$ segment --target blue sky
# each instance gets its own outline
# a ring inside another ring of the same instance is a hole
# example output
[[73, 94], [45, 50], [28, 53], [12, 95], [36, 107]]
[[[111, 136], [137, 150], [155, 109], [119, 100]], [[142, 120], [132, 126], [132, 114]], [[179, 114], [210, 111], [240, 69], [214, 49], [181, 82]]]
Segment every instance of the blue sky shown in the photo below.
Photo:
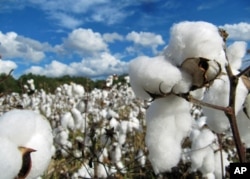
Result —
[[249, 48], [250, 36], [250, 2], [247, 0], [212, 0], [208, 1], [198, 0], [189, 1], [165, 0], [80, 0], [0, 0], [0, 52], [2, 59], [0, 62], [0, 72], [7, 72], [11, 69], [15, 69], [13, 74], [17, 77], [28, 72], [50, 76], [60, 76], [64, 75], [83, 76], [94, 78], [99, 78], [113, 73], [122, 74], [127, 72], [128, 62], [136, 57], [140, 55], [155, 56], [168, 44], [170, 27], [175, 23], [186, 20], [193, 21], [201, 20], [210, 22], [229, 31], [229, 43], [238, 40], [243, 40], [247, 42]]

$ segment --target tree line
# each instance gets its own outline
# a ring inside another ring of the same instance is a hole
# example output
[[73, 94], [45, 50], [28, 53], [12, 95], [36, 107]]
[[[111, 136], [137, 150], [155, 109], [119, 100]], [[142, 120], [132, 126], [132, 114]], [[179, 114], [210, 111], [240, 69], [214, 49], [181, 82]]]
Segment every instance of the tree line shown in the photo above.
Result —
[[[27, 81], [31, 79], [35, 80], [34, 81], [34, 84], [37, 90], [43, 89], [44, 90], [48, 93], [53, 93], [56, 89], [59, 86], [65, 84], [69, 84], [72, 82], [84, 86], [85, 90], [90, 91], [95, 88], [99, 88], [100, 89], [105, 88], [106, 83], [105, 79], [95, 80], [89, 79], [91, 78], [76, 76], [71, 76], [67, 75], [60, 77], [50, 77], [42, 75], [36, 75], [31, 73], [22, 75], [17, 79], [14, 78], [11, 74], [7, 74], [3, 73], [4, 74], [0, 74], [0, 93], [12, 93], [10, 92], [24, 93], [25, 91], [24, 85], [27, 85]], [[122, 78], [126, 75], [121, 75], [115, 83], [122, 82], [124, 82], [124, 78]]]

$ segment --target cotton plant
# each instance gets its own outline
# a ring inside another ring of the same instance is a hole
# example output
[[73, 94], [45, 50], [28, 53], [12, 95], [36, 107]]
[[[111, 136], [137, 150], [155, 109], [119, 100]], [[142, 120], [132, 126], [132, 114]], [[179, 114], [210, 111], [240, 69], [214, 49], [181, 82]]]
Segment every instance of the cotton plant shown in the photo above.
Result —
[[[181, 145], [185, 137], [189, 135], [192, 130], [192, 125], [193, 119], [190, 113], [191, 105], [188, 101], [187, 94], [192, 97], [205, 102], [224, 107], [228, 107], [230, 84], [226, 67], [230, 64], [234, 74], [237, 74], [246, 50], [246, 43], [242, 42], [236, 42], [226, 49], [225, 39], [222, 36], [218, 28], [212, 24], [200, 21], [196, 22], [185, 21], [174, 25], [171, 29], [169, 44], [159, 56], [153, 57], [148, 57], [142, 56], [135, 59], [130, 63], [129, 69], [130, 83], [136, 95], [143, 99], [153, 99], [153, 100], [146, 112], [146, 122], [147, 128], [145, 140], [149, 153], [149, 159], [153, 167], [156, 174], [169, 171], [178, 164], [181, 158], [182, 150]], [[217, 133], [222, 133], [229, 129], [229, 124], [228, 119], [224, 112], [209, 108], [204, 108], [203, 112], [207, 116], [206, 123], [210, 129], [195, 129], [197, 139], [206, 137], [212, 140], [205, 143], [212, 146], [213, 136], [212, 130]], [[192, 170], [200, 170], [205, 176], [213, 178], [216, 174], [215, 170], [212, 166], [215, 160], [214, 153], [214, 149], [208, 148], [203, 151], [191, 153], [191, 160], [193, 163]], [[248, 92], [244, 78], [240, 78], [236, 90], [236, 98], [235, 111], [236, 115], [241, 111]], [[198, 150], [206, 145], [199, 144], [194, 139], [191, 150]], [[242, 136], [249, 136], [245, 133], [241, 133]], [[211, 156], [205, 158], [207, 155]]]

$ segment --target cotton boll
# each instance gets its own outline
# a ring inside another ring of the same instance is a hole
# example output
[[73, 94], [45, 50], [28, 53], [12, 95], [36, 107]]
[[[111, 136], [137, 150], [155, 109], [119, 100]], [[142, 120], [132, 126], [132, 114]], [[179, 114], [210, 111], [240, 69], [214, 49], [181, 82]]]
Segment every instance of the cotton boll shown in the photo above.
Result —
[[74, 121], [76, 130], [77, 129], [80, 129], [82, 125], [83, 119], [83, 118], [80, 111], [75, 108], [72, 108], [71, 111]]
[[116, 163], [120, 161], [122, 156], [121, 148], [119, 144], [115, 143], [111, 152], [111, 159], [113, 163]]
[[70, 112], [66, 112], [66, 113], [62, 115], [61, 120], [61, 124], [64, 129], [69, 129], [73, 130], [75, 127], [75, 123], [73, 118]]
[[132, 61], [129, 66], [130, 83], [136, 95], [137, 96], [144, 99], [148, 99], [151, 97], [147, 94], [146, 90], [147, 91], [153, 94], [158, 94], [160, 93], [159, 88], [160, 86], [162, 92], [166, 93], [170, 92], [175, 84], [176, 84], [182, 79], [181, 74], [181, 73], [178, 68], [174, 66], [169, 62], [162, 56], [158, 56], [153, 58], [145, 57], [146, 56], [142, 57], [139, 57]]
[[223, 172], [225, 177], [226, 173], [226, 166], [229, 166], [230, 163], [227, 158], [228, 158], [228, 154], [223, 150], [222, 151], [222, 161], [221, 160], [221, 151], [219, 151], [215, 152], [214, 157], [214, 159], [215, 163], [214, 161], [215, 167], [214, 167], [215, 169], [214, 174], [216, 179], [222, 178], [222, 174], [221, 163], [222, 162], [223, 162]]
[[227, 55], [229, 62], [231, 66], [231, 68], [235, 69], [236, 70], [240, 69], [242, 63], [242, 59], [244, 56], [246, 52], [247, 44], [246, 42], [241, 41], [237, 41], [230, 45], [227, 49]]
[[97, 177], [100, 178], [107, 178], [108, 176], [108, 167], [103, 164], [99, 163], [97, 165]]
[[18, 146], [12, 142], [5, 138], [0, 137], [0, 145], [1, 143], [0, 152], [0, 168], [1, 178], [11, 179], [16, 177], [18, 173], [21, 168], [22, 164], [22, 160], [21, 153], [18, 149]]
[[169, 45], [164, 52], [165, 56], [173, 61], [175, 65], [180, 66], [186, 58], [195, 57], [202, 57], [213, 60], [218, 61], [223, 67], [227, 63], [225, 57], [223, 48], [224, 44], [223, 40], [218, 31], [217, 27], [210, 23], [201, 21], [195, 22], [186, 21], [174, 25], [171, 29]]
[[[37, 151], [36, 152], [32, 152], [31, 156], [32, 166], [27, 178], [35, 178], [42, 174], [46, 168], [47, 168], [53, 154], [53, 140], [52, 131], [51, 127], [49, 123], [44, 117], [39, 114], [29, 110], [13, 110], [4, 114], [0, 119], [0, 124], [1, 136], [7, 138], [12, 142], [18, 146], [27, 147]], [[3, 129], [8, 129], [7, 131]]]
[[[210, 167], [214, 166], [213, 161], [214, 160], [213, 155], [213, 150], [210, 145], [212, 144], [215, 139], [215, 137], [213, 133], [208, 129], [204, 128], [205, 129], [202, 129], [200, 133], [196, 136], [192, 142], [191, 153], [190, 155], [192, 166], [191, 165], [192, 171], [200, 170], [203, 171], [204, 174], [208, 173], [213, 172], [214, 169]], [[211, 160], [211, 156], [212, 158], [213, 160]]]
[[[176, 166], [180, 159], [181, 155], [181, 143], [185, 134], [187, 134], [191, 127], [192, 120], [191, 116], [189, 112], [190, 107], [188, 102], [181, 98], [171, 95], [167, 97], [162, 99], [156, 99], [151, 105], [148, 109], [146, 113], [146, 123], [147, 127], [146, 136], [146, 144], [148, 148], [149, 152], [149, 158], [156, 174], [161, 172], [170, 171], [172, 167]], [[181, 117], [182, 114], [185, 117]]]
[[78, 177], [85, 178], [92, 178], [94, 171], [93, 173], [93, 169], [92, 169], [88, 166], [82, 165], [80, 169], [79, 169], [77, 173]]
[[146, 157], [143, 151], [143, 150], [140, 149], [138, 152], [136, 159], [138, 160], [141, 166], [141, 167], [145, 167], [146, 161]]
[[72, 89], [72, 95], [76, 97], [83, 97], [83, 96], [85, 92], [84, 87], [81, 85], [73, 83], [71, 83]]

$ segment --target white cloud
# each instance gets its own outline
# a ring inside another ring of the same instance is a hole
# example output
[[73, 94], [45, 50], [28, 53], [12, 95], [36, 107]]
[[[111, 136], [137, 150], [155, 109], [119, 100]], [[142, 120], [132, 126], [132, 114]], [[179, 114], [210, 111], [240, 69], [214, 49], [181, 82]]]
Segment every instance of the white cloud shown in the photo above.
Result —
[[33, 62], [37, 62], [42, 60], [45, 56], [45, 55], [44, 51], [52, 49], [48, 43], [41, 43], [35, 40], [21, 36], [20, 36], [14, 32], [9, 32], [5, 34], [3, 34], [0, 30], [0, 52], [4, 57], [5, 58], [21, 58], [29, 60]]
[[91, 17], [91, 21], [92, 20], [96, 22], [103, 22], [103, 23], [111, 25], [117, 23], [121, 22], [124, 19], [128, 16], [132, 14], [128, 12], [124, 12], [122, 9], [122, 7], [120, 7], [115, 3], [113, 4], [111, 4], [104, 6], [94, 8], [94, 12], [96, 13], [92, 13]]
[[122, 74], [127, 72], [127, 62], [120, 61], [120, 60], [110, 54], [106, 52], [103, 52], [97, 57], [88, 58], [84, 59], [80, 62], [73, 62], [67, 65], [58, 61], [53, 61], [49, 64], [44, 67], [34, 66], [33, 65], [30, 69], [26, 70], [26, 73], [31, 73], [43, 75], [56, 77], [64, 75], [80, 76], [84, 76], [93, 78], [106, 76], [107, 75], [116, 73], [117, 74]]
[[[44, 11], [47, 16], [51, 19], [58, 21], [57, 24], [64, 28], [73, 28], [87, 21], [101, 22], [107, 24], [112, 24], [119, 23], [125, 18], [133, 14], [132, 10], [126, 9], [125, 13], [125, 8], [132, 5], [134, 6], [141, 3], [140, 2], [127, 0], [112, 1], [108, 0], [79, 0], [75, 1], [69, 0], [23, 0], [17, 3], [17, 1], [10, 1], [10, 0], [6, 3], [0, 3], [0, 10], [9, 11], [13, 11], [17, 9], [21, 9], [27, 7], [38, 8]], [[67, 18], [63, 20], [61, 17]]]
[[141, 51], [142, 47], [152, 48], [151, 49], [154, 54], [156, 54], [158, 53], [157, 48], [159, 45], [163, 45], [165, 43], [163, 40], [161, 35], [159, 35], [149, 32], [137, 32], [133, 31], [128, 34], [127, 34], [126, 38], [128, 41], [132, 41], [135, 45], [136, 46], [128, 47], [126, 49], [129, 53], [133, 52], [132, 53], [136, 52], [136, 53], [141, 55], [143, 54]]
[[4, 60], [0, 59], [0, 74], [3, 73], [7, 74], [12, 70], [17, 68], [17, 66], [15, 62], [7, 60]]
[[104, 41], [100, 33], [94, 32], [93, 33], [92, 29], [86, 29], [80, 28], [75, 30], [74, 30], [69, 34], [67, 39], [65, 39], [63, 44], [61, 46], [57, 46], [58, 49], [62, 48], [60, 49], [70, 50], [70, 52], [74, 51], [75, 52], [82, 55], [92, 55], [98, 52], [106, 51], [108, 50], [108, 46], [107, 45]]
[[249, 41], [250, 39], [250, 25], [249, 23], [241, 22], [237, 24], [226, 24], [222, 26], [219, 27], [222, 28], [226, 30], [229, 35], [228, 39], [229, 38], [235, 40], [244, 40]]
[[123, 40], [123, 36], [115, 32], [113, 33], [107, 33], [103, 34], [103, 39], [107, 42], [113, 43], [113, 42], [117, 40], [122, 41]]
[[50, 16], [51, 18], [56, 20], [58, 21], [58, 25], [62, 26], [69, 29], [73, 29], [78, 27], [79, 26], [83, 23], [82, 21], [77, 19], [72, 16], [69, 15], [65, 13], [59, 12], [53, 12], [55, 13], [51, 13]]
[[161, 35], [157, 35], [153, 33], [149, 32], [138, 32], [140, 33], [133, 31], [129, 33], [126, 37], [127, 40], [132, 41], [136, 44], [138, 44], [142, 46], [149, 46], [153, 47], [154, 46], [163, 45], [164, 43], [164, 42]]

